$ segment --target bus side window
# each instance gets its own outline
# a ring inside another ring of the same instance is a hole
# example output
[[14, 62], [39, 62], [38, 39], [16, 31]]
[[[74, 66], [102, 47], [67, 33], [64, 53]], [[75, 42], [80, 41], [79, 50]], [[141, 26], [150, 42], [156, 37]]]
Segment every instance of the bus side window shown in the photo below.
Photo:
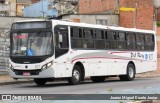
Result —
[[112, 49], [116, 49], [116, 38], [117, 40], [116, 36], [116, 32], [110, 31], [108, 31], [107, 34], [107, 38], [108, 40], [107, 41], [109, 45], [109, 47], [107, 48]]
[[105, 49], [104, 36], [104, 32], [101, 30], [96, 30], [95, 33], [95, 45], [96, 49]]
[[83, 32], [83, 38], [84, 36], [83, 41], [83, 48], [88, 49], [93, 49], [94, 47], [94, 39], [92, 38], [94, 38], [93, 34], [93, 30], [88, 29], [84, 29]]
[[140, 51], [145, 50], [144, 43], [144, 34], [140, 33], [137, 33], [136, 36], [137, 49], [138, 50]]
[[154, 35], [150, 34], [146, 34], [145, 37], [145, 50], [149, 51], [154, 50]]
[[128, 50], [136, 50], [136, 45], [135, 38], [135, 34], [133, 33], [128, 33], [127, 36], [127, 46]]
[[83, 48], [82, 37], [82, 30], [81, 29], [76, 27], [77, 28], [74, 27], [72, 28], [71, 29], [71, 47], [74, 48]]
[[117, 45], [118, 49], [123, 50], [127, 49], [126, 48], [126, 34], [123, 32], [119, 32], [117, 36]]

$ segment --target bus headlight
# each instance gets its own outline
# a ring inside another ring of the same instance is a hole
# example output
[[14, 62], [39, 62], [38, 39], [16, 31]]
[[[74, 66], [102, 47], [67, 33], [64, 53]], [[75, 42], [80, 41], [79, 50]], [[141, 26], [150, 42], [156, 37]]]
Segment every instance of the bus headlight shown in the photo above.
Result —
[[41, 70], [42, 68], [42, 72], [43, 71], [47, 69], [53, 65], [53, 61], [50, 62], [42, 66]]
[[13, 68], [12, 64], [9, 63], [9, 67], [13, 72], [14, 70], [14, 66]]

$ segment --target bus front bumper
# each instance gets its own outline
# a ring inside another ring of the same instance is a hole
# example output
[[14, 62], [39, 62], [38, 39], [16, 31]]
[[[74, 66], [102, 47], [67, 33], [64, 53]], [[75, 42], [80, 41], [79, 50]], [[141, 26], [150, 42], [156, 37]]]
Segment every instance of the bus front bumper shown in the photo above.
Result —
[[43, 71], [39, 70], [41, 69], [37, 70], [28, 70], [30, 71], [23, 70], [15, 70], [7, 69], [9, 73], [10, 77], [18, 79], [27, 79], [42, 78], [54, 78], [55, 74], [54, 76], [55, 72], [54, 69], [51, 67]]

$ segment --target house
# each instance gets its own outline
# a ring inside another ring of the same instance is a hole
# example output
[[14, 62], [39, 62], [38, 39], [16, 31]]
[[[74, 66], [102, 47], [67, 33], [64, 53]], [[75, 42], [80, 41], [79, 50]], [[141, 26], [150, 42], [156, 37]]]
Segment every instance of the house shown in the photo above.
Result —
[[53, 9], [52, 7], [54, 4], [55, 3], [49, 0], [41, 0], [41, 1], [34, 3], [30, 5], [24, 7], [23, 10], [23, 15], [27, 17], [42, 17], [51, 16], [52, 17], [57, 16], [57, 10]]

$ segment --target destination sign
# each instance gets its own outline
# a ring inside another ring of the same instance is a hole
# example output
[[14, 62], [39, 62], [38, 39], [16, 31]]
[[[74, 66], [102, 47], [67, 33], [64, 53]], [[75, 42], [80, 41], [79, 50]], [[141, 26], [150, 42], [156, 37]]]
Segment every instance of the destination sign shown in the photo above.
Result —
[[45, 22], [26, 22], [22, 23], [15, 23], [12, 25], [12, 29], [38, 29], [36, 28], [41, 29], [49, 27], [46, 25], [49, 23]]

